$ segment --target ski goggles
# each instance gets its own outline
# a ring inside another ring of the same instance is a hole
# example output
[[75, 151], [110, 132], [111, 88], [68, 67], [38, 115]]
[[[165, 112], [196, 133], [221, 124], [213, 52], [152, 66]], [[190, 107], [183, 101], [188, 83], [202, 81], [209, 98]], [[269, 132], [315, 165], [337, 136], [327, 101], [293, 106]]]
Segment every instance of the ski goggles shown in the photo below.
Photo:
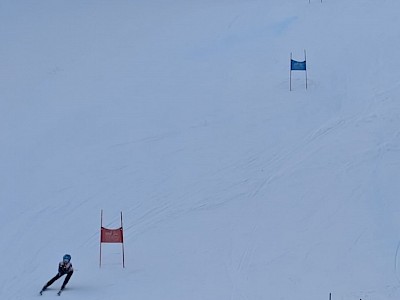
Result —
[[68, 263], [71, 259], [71, 256], [68, 254], [67, 254], [63, 256], [63, 261], [64, 263]]

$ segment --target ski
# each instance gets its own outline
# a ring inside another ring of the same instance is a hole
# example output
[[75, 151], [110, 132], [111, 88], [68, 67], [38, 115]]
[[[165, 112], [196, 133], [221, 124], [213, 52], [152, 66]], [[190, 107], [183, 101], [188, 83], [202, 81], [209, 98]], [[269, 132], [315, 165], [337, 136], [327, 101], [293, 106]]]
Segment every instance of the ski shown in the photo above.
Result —
[[[60, 297], [63, 290], [59, 290], [57, 293], [58, 297], [59, 295]], [[46, 290], [42, 290], [38, 293], [41, 295], [43, 295], [43, 292]]]

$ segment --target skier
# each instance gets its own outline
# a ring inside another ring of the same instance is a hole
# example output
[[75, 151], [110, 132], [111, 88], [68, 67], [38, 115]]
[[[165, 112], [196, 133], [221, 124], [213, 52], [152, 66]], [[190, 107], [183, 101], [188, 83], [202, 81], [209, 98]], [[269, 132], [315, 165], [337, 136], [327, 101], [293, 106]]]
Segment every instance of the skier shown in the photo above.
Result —
[[44, 291], [57, 280], [64, 275], [67, 275], [58, 293], [59, 296], [65, 287], [70, 279], [73, 273], [73, 269], [72, 265], [70, 261], [71, 260], [71, 256], [69, 254], [65, 254], [63, 257], [63, 261], [59, 263], [58, 271], [57, 275], [56, 275], [45, 284], [40, 292], [41, 296], [43, 292]]

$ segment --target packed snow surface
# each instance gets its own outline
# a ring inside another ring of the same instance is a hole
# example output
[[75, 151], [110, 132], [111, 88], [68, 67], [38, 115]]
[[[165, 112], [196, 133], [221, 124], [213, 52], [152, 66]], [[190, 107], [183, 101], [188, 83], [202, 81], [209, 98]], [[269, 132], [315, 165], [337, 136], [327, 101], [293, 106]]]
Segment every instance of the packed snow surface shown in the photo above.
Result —
[[[57, 271], [57, 264], [65, 253], [71, 254], [75, 272], [61, 298], [79, 300], [266, 300], [327, 300], [331, 292], [333, 300], [370, 300], [400, 299], [400, 17], [400, 1], [396, 0], [261, 0], [85, 0], [0, 0], [0, 7], [0, 233], [0, 299], [15, 300], [37, 299], [39, 290]], [[105, 228], [118, 228], [122, 210], [125, 244], [125, 268], [122, 268], [122, 244], [102, 244], [102, 268], [99, 264], [100, 210]], [[308, 89], [305, 89], [305, 71], [292, 71], [292, 92], [289, 88], [290, 53], [298, 62], [304, 59], [306, 50]], [[42, 297], [54, 297], [62, 283], [59, 279]]]

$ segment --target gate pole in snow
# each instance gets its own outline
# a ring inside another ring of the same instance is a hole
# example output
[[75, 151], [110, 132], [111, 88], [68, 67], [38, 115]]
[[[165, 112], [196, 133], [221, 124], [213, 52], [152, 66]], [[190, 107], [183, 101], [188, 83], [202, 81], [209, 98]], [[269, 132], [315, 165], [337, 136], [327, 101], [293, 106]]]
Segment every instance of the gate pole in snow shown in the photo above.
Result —
[[[125, 264], [124, 253], [124, 243], [122, 240], [122, 260], [123, 268], [125, 268]], [[121, 232], [123, 232], [123, 227], [122, 214], [122, 210], [121, 212]]]
[[103, 210], [101, 210], [101, 218], [100, 239], [100, 266], [101, 268], [102, 258], [102, 243], [121, 243], [122, 245], [122, 261], [123, 269], [125, 266], [124, 249], [123, 228], [122, 212], [121, 210], [120, 221], [120, 227], [116, 229], [111, 229], [103, 227]]
[[[292, 71], [292, 66], [290, 66], [290, 92], [291, 90], [291, 79], [292, 75], [291, 77]], [[292, 51], [290, 54], [290, 62], [292, 62]]]
[[[307, 91], [307, 84], [308, 86], [307, 79], [307, 68], [305, 68], [305, 72], [306, 86], [305, 85], [306, 89]], [[304, 57], [305, 64], [307, 60], [306, 57], [306, 50], [304, 50], [304, 55], [305, 59]]]
[[307, 71], [306, 52], [306, 50], [304, 50], [304, 61], [297, 61], [292, 59], [292, 53], [290, 53], [290, 91], [292, 90], [291, 86], [292, 76], [292, 71], [305, 71], [305, 85], [306, 91], [308, 86]]
[[101, 234], [103, 226], [102, 224], [103, 222], [103, 210], [101, 210], [101, 220], [100, 235], [100, 252], [99, 267], [101, 267], [102, 251], [102, 236]]

